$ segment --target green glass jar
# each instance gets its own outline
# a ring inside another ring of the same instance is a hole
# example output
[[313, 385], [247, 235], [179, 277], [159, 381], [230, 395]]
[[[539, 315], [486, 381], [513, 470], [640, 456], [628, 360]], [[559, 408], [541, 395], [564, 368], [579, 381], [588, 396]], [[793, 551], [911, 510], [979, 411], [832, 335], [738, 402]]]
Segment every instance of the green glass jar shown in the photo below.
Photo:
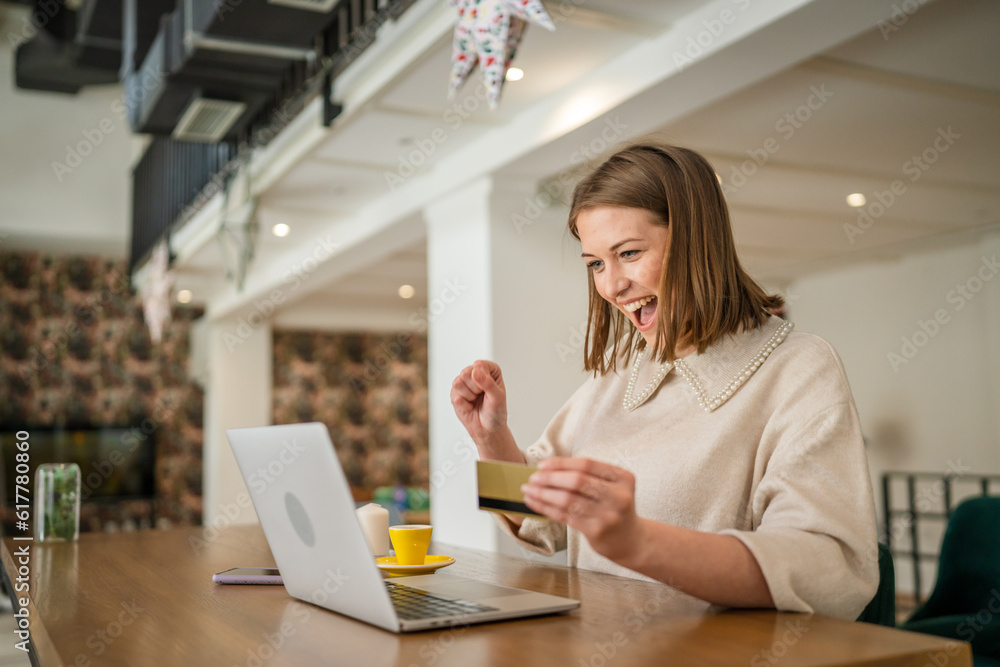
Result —
[[77, 540], [79, 533], [80, 509], [81, 473], [79, 466], [74, 463], [51, 463], [37, 466], [35, 477], [35, 538], [41, 542], [65, 542]]

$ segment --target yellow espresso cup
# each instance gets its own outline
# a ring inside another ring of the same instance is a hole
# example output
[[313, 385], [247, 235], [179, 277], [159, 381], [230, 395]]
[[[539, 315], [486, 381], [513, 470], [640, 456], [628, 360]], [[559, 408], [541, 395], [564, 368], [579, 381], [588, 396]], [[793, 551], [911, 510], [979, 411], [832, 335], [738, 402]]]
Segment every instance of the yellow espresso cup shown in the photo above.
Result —
[[396, 554], [398, 565], [423, 565], [425, 560], [431, 539], [432, 529], [431, 525], [398, 525], [389, 527], [389, 536]]

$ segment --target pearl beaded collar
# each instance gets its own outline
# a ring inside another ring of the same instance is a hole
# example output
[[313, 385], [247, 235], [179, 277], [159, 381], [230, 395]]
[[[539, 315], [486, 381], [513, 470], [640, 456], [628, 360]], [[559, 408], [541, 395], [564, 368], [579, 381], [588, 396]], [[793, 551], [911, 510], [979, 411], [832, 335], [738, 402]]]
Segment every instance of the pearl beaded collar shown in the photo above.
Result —
[[656, 389], [670, 370], [675, 367], [680, 375], [686, 380], [696, 394], [700, 406], [707, 412], [711, 412], [728, 400], [739, 387], [748, 380], [775, 348], [782, 342], [794, 325], [790, 322], [785, 321], [777, 329], [759, 351], [733, 378], [724, 388], [712, 397], [708, 397], [700, 380], [681, 358], [672, 364], [668, 363], [659, 365], [652, 378], [637, 396], [634, 393], [639, 371], [646, 350], [638, 353], [632, 369], [622, 404], [624, 409], [630, 412], [643, 403]]
[[761, 349], [728, 384], [728, 385], [711, 398], [707, 397], [704, 387], [699, 379], [682, 360], [678, 360], [675, 364], [679, 373], [686, 379], [696, 394], [700, 405], [706, 412], [710, 412], [730, 398], [737, 388], [748, 380], [770, 354], [784, 339], [794, 325], [790, 322], [786, 321], [779, 327]]
[[632, 411], [647, 399], [655, 390], [672, 367], [672, 363], [661, 364], [655, 372], [653, 377], [646, 386], [637, 396], [632, 396], [638, 376], [640, 366], [645, 350], [638, 353], [630, 376], [623, 400], [623, 406], [626, 411]]

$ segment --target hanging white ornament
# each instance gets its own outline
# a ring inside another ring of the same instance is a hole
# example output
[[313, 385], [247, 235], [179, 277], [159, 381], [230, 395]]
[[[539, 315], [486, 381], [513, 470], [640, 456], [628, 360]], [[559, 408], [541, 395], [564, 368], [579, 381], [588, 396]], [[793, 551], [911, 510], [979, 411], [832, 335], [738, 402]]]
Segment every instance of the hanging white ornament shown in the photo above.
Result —
[[171, 296], [175, 278], [169, 270], [169, 250], [167, 241], [162, 241], [153, 248], [150, 262], [149, 273], [141, 288], [141, 295], [144, 319], [149, 329], [152, 342], [157, 345], [161, 342], [164, 329], [171, 316]]
[[555, 26], [546, 12], [540, 0], [451, 0], [451, 4], [457, 8], [459, 18], [455, 28], [452, 55], [452, 68], [449, 85], [449, 99], [453, 99], [456, 93], [477, 64], [482, 69], [487, 101], [491, 109], [496, 109], [507, 70], [515, 54], [528, 22], [553, 30]]

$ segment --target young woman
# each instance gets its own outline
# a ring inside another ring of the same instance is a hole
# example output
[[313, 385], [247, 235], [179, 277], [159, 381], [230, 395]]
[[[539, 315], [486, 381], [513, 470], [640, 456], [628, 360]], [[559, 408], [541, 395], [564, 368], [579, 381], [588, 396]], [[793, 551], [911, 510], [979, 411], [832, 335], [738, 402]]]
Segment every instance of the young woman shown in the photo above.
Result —
[[639, 143], [617, 152], [575, 188], [568, 227], [580, 241], [589, 276], [590, 300], [584, 367], [593, 374], [554, 417], [539, 441], [522, 453], [507, 426], [505, 389], [499, 366], [481, 360], [462, 370], [452, 385], [451, 403], [484, 459], [526, 462], [540, 467], [524, 488], [526, 505], [552, 520], [506, 516], [501, 523], [522, 544], [546, 555], [567, 547], [570, 565], [628, 576], [650, 577], [710, 603], [736, 607], [770, 607], [855, 619], [874, 595], [878, 582], [875, 512], [868, 469], [857, 412], [841, 362], [829, 343], [813, 335], [791, 332], [792, 324], [770, 314], [784, 303], [780, 296], [769, 295], [745, 273], [737, 257], [728, 210], [714, 170], [702, 156], [686, 148]]

